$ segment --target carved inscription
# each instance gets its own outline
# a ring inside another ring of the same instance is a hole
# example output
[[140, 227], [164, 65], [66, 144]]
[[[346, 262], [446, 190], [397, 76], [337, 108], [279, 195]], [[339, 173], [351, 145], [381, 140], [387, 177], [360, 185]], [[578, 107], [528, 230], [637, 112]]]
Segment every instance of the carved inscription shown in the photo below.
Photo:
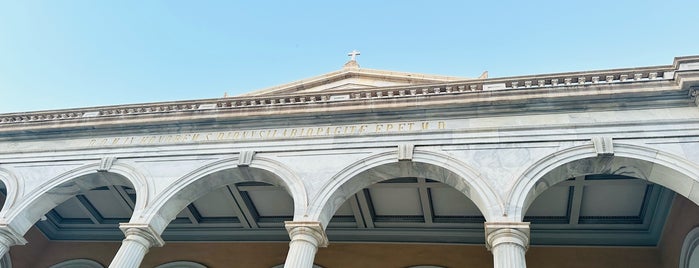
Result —
[[160, 135], [130, 136], [89, 139], [87, 146], [93, 147], [135, 145], [149, 145], [206, 142], [227, 141], [237, 141], [260, 140], [302, 138], [333, 136], [350, 136], [384, 134], [394, 134], [410, 132], [418, 132], [440, 130], [446, 129], [446, 122], [442, 121], [422, 121], [420, 122], [407, 122], [364, 124], [333, 126], [318, 126], [291, 128], [246, 130], [234, 130], [192, 133]]

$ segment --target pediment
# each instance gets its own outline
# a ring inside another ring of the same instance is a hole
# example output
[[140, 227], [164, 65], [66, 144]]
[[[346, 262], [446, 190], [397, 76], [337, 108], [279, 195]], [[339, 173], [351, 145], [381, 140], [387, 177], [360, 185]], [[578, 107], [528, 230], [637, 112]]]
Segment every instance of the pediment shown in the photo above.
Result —
[[[300, 93], [305, 93], [325, 91], [333, 91], [357, 89], [364, 89], [384, 87], [403, 86], [470, 80], [475, 78], [456, 77], [404, 72], [391, 71], [361, 68], [354, 62], [348, 62], [343, 69], [314, 77], [255, 91], [240, 96], [282, 95]], [[486, 78], [487, 72], [478, 78]]]

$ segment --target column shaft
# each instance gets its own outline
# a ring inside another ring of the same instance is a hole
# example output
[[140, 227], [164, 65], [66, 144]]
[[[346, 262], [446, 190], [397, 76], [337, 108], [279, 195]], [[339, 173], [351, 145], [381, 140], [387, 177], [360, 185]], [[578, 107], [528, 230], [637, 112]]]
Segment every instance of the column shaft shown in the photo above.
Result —
[[147, 240], [143, 238], [136, 235], [129, 235], [124, 239], [120, 248], [109, 267], [112, 268], [138, 268], [146, 253], [148, 252], [149, 248]]
[[326, 247], [328, 243], [324, 230], [319, 222], [290, 222], [291, 221], [284, 223], [291, 239], [287, 256], [284, 267], [289, 268], [312, 268], [314, 260], [318, 247]]
[[120, 227], [126, 236], [119, 250], [109, 266], [109, 268], [138, 268], [150, 247], [157, 246], [159, 247], [164, 245], [164, 241], [160, 238], [159, 234], [146, 224], [121, 223]]
[[526, 251], [522, 246], [515, 244], [505, 243], [496, 246], [491, 249], [494, 259], [494, 268], [526, 268], [525, 251]]
[[290, 242], [289, 247], [289, 251], [285, 263], [285, 267], [311, 268], [313, 266], [315, 255], [317, 251], [317, 246], [309, 241], [298, 239]]

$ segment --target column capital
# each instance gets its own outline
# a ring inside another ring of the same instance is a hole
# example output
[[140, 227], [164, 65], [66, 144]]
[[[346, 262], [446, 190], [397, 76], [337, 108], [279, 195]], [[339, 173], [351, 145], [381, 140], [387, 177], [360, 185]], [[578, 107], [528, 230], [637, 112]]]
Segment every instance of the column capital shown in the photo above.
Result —
[[143, 244], [146, 248], [155, 247], [162, 247], [165, 243], [158, 233], [148, 224], [132, 223], [120, 223], [119, 227], [125, 235], [127, 240], [131, 238], [128, 236], [135, 236], [143, 238], [135, 241]]
[[23, 245], [27, 244], [27, 242], [25, 238], [6, 223], [0, 223], [0, 242], [8, 246], [19, 245]]
[[328, 239], [326, 235], [325, 231], [320, 222], [310, 221], [285, 221], [285, 228], [286, 228], [290, 238], [293, 241], [299, 239], [305, 240], [312, 243], [318, 247], [327, 247], [329, 243]]
[[528, 248], [530, 235], [530, 223], [526, 222], [485, 222], [485, 228], [486, 248], [489, 250], [501, 244], [514, 244], [520, 246], [525, 250]]

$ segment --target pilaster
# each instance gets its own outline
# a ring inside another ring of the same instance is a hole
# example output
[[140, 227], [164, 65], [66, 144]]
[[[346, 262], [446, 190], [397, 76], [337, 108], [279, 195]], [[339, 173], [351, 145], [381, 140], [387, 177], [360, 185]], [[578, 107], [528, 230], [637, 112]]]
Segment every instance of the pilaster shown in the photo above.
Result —
[[327, 247], [328, 241], [325, 231], [320, 222], [302, 222], [286, 221], [285, 226], [289, 234], [291, 241], [289, 245], [289, 251], [285, 263], [285, 267], [304, 268], [312, 268], [314, 260], [318, 247]]
[[529, 246], [530, 230], [529, 223], [519, 222], [486, 222], [485, 226], [486, 246], [493, 254], [495, 268], [525, 268], [526, 264], [525, 253]]
[[160, 247], [164, 245], [164, 242], [157, 232], [147, 224], [143, 224], [121, 223], [120, 228], [124, 233], [126, 237], [122, 242], [122, 245], [111, 263], [109, 267], [112, 268], [138, 268], [149, 248], [155, 246]]

